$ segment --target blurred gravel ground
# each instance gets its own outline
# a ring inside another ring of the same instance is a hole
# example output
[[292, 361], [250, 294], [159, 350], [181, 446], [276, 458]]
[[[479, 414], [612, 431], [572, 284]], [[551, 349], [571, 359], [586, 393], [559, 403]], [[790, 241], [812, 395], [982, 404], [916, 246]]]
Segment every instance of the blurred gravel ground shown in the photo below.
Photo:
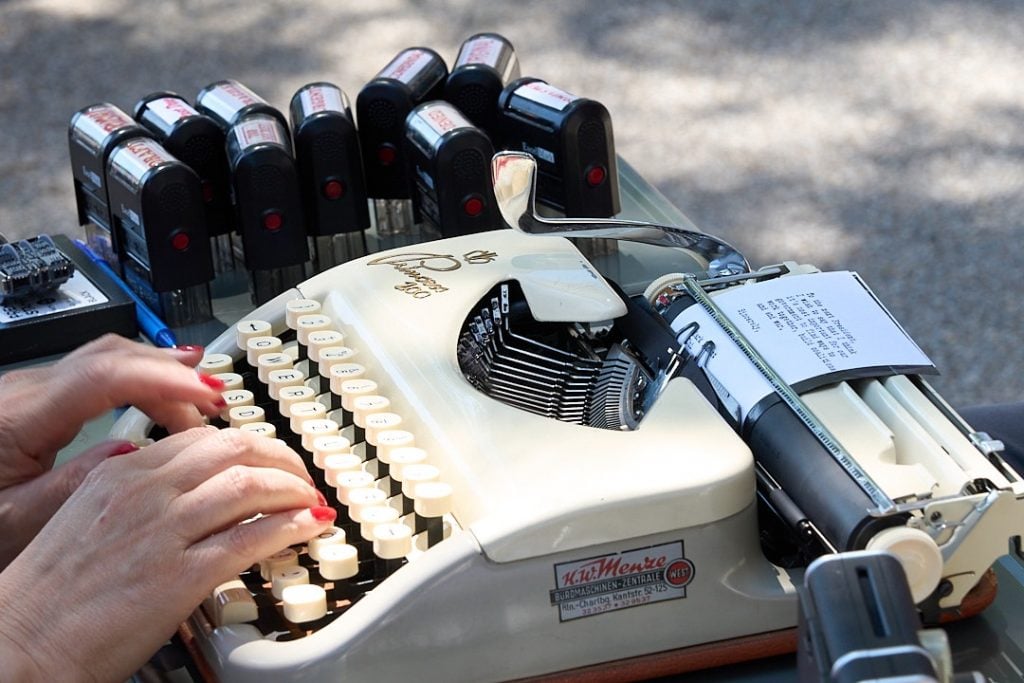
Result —
[[536, 75], [577, 94], [601, 100], [613, 114], [618, 151], [703, 230], [720, 235], [742, 249], [756, 266], [790, 259], [859, 271], [944, 373], [935, 383], [953, 404], [1024, 399], [1024, 311], [1019, 294], [1024, 256], [1020, 216], [1024, 207], [1024, 4], [1008, 1], [811, 2], [805, 1], [585, 2], [430, 0], [228, 2], [96, 0], [0, 0], [0, 231], [13, 238], [44, 232], [77, 233], [65, 131], [73, 111], [104, 99], [128, 108], [144, 93], [169, 88], [192, 98], [203, 84], [225, 77], [239, 78], [281, 108], [306, 81], [325, 79], [339, 84], [351, 97], [401, 48], [416, 44], [435, 47], [450, 63], [463, 39], [477, 30], [497, 30], [514, 42], [526, 75]]

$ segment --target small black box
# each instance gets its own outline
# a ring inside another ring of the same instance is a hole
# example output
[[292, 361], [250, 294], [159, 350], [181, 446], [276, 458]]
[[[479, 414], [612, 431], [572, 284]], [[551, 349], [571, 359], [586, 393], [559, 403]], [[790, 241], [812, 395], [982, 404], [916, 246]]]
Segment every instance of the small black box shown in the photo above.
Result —
[[58, 249], [74, 263], [76, 273], [56, 291], [19, 300], [7, 300], [0, 302], [0, 365], [69, 351], [108, 332], [113, 332], [131, 338], [138, 334], [134, 303], [107, 274], [103, 272], [64, 235], [54, 235], [53, 240]]

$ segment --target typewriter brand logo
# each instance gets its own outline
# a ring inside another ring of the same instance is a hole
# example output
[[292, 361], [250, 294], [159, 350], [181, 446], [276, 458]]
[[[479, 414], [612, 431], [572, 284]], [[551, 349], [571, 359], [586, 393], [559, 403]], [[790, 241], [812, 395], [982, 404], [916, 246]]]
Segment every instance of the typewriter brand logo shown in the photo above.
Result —
[[554, 565], [556, 587], [549, 594], [551, 604], [558, 607], [561, 622], [661, 601], [685, 598], [687, 586], [693, 581], [696, 565], [683, 554], [683, 541], [675, 542]]
[[497, 258], [497, 253], [484, 250], [474, 250], [463, 255], [462, 260], [450, 254], [437, 254], [420, 252], [392, 254], [372, 259], [367, 264], [371, 266], [381, 265], [390, 266], [407, 279], [393, 288], [416, 299], [425, 299], [435, 294], [449, 291], [449, 288], [443, 285], [431, 275], [427, 275], [424, 271], [441, 273], [459, 270], [464, 262], [470, 265], [478, 265], [490, 263]]

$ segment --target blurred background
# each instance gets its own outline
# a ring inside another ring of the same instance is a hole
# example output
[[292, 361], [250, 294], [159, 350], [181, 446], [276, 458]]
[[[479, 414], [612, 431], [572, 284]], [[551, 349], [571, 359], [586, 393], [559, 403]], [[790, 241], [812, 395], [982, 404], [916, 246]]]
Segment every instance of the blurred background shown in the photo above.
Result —
[[525, 75], [537, 76], [564, 90], [601, 101], [611, 112], [618, 152], [699, 227], [740, 247], [755, 267], [785, 260], [858, 271], [943, 373], [934, 383], [953, 405], [1024, 399], [1024, 305], [1020, 299], [1024, 261], [1024, 4], [1008, 0], [869, 2], [813, 2], [809, 0], [710, 0], [687, 2], [476, 2], [472, 0], [334, 0], [276, 1], [0, 0], [0, 231], [12, 239], [43, 233], [78, 234], [66, 137], [71, 113], [94, 102], [110, 101], [129, 111], [136, 100], [153, 90], [173, 90], [192, 100], [203, 85], [224, 78], [237, 78], [283, 110], [296, 89], [313, 79], [335, 82], [352, 98], [400, 49], [417, 44], [436, 49], [451, 65], [462, 41], [476, 31], [497, 31], [512, 40]]

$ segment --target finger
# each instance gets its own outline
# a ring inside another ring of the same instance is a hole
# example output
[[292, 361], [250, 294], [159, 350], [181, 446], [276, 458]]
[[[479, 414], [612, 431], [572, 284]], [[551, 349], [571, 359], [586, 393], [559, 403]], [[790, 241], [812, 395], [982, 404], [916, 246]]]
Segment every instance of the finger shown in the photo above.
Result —
[[80, 423], [113, 408], [127, 403], [136, 406], [156, 421], [174, 431], [179, 431], [202, 423], [196, 405], [206, 412], [214, 412], [214, 405], [222, 399], [217, 383], [201, 379], [196, 371], [176, 361], [164, 352], [134, 344], [122, 352], [108, 349], [106, 353], [86, 353], [72, 362], [60, 363], [59, 372], [43, 385], [39, 401], [42, 417]]
[[325, 502], [317, 490], [303, 479], [278, 469], [234, 465], [212, 477], [195, 488], [177, 497], [168, 505], [167, 514], [170, 523], [176, 523], [178, 533], [192, 543], [259, 514], [270, 514], [300, 508], [314, 507]]
[[88, 449], [55, 470], [48, 471], [28, 481], [0, 491], [0, 510], [4, 510], [5, 533], [0, 543], [0, 569], [13, 559], [36, 535], [79, 486], [91, 470], [111, 456], [130, 452], [138, 449], [133, 443], [124, 441], [107, 441]]
[[238, 465], [266, 468], [274, 468], [287, 472], [311, 485], [311, 479], [301, 458], [283, 442], [235, 429], [209, 430], [194, 430], [202, 433], [203, 438], [189, 448], [181, 450], [180, 454], [166, 463], [169, 483], [180, 491], [191, 490], [218, 473]]
[[334, 522], [333, 508], [315, 507], [278, 512], [244, 524], [235, 525], [194, 544], [185, 552], [197, 580], [212, 586], [236, 577], [242, 571], [254, 563], [284, 548], [304, 542], [322, 532]]
[[115, 463], [111, 467], [125, 467], [135, 469], [153, 470], [165, 466], [197, 443], [216, 433], [216, 427], [204, 426], [171, 435], [141, 448], [135, 453], [131, 453], [129, 457]]

